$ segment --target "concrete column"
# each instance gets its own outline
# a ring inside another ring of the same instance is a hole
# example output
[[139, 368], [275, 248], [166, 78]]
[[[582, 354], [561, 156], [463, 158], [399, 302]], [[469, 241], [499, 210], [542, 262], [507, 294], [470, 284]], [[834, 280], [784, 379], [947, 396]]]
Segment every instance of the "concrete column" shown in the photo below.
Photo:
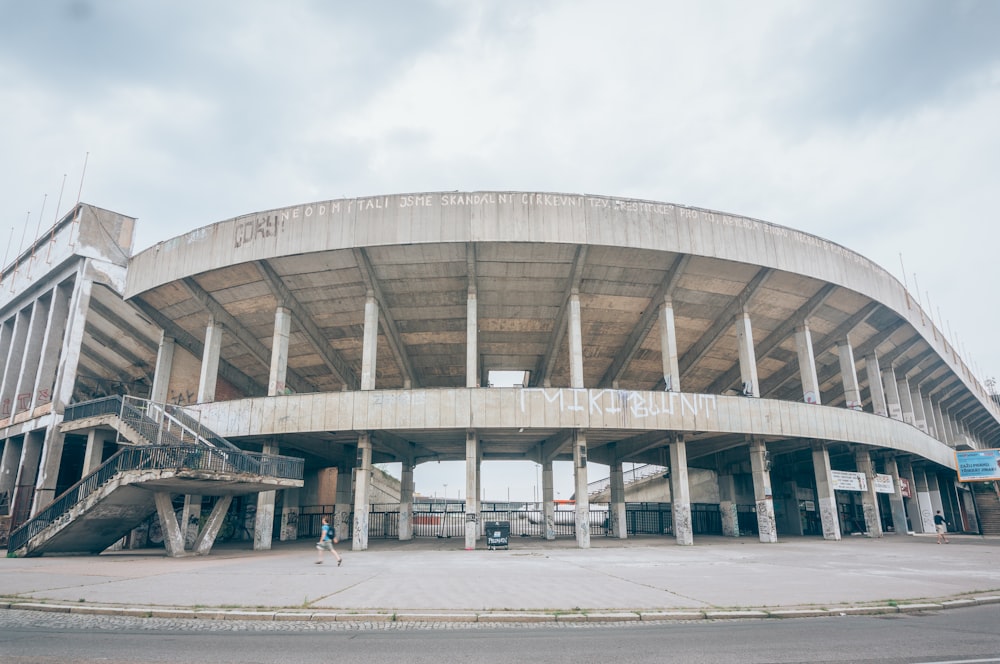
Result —
[[[257, 493], [257, 508], [255, 517], [254, 536], [254, 550], [270, 550], [272, 545], [275, 508], [276, 491], [265, 491]], [[280, 452], [276, 442], [271, 441], [263, 444], [262, 453], [268, 455], [276, 455]]]
[[39, 479], [41, 461], [45, 444], [45, 430], [40, 430], [26, 433], [23, 438], [20, 458], [15, 468], [16, 482], [11, 499], [12, 508], [30, 500], [29, 514], [33, 515], [39, 505], [44, 505], [51, 501], [51, 494], [44, 503], [38, 503], [35, 487]]
[[44, 435], [44, 440], [35, 491], [32, 513], [34, 515], [55, 498], [55, 494], [64, 445], [64, 434], [56, 427], [52, 427], [36, 432], [32, 432], [27, 436]]
[[893, 525], [893, 530], [895, 534], [907, 534], [909, 531], [907, 524], [904, 500], [902, 494], [902, 490], [900, 474], [896, 458], [891, 454], [885, 454], [883, 458], [886, 471], [892, 478], [893, 484], [893, 493], [889, 495], [890, 508]]
[[290, 311], [283, 307], [277, 307], [275, 312], [273, 336], [271, 350], [268, 389], [268, 396], [284, 395], [286, 391], [286, 384], [291, 317]]
[[296, 541], [298, 537], [298, 526], [300, 515], [300, 490], [297, 488], [282, 489], [283, 500], [282, 500], [279, 541]]
[[885, 392], [882, 383], [880, 370], [876, 353], [873, 352], [865, 357], [865, 367], [872, 404], [873, 412], [877, 415], [888, 417], [888, 410]]
[[[50, 309], [49, 324], [46, 330], [35, 389], [34, 407], [51, 402], [56, 391], [56, 377], [61, 361], [65, 336], [70, 317], [70, 306], [73, 299], [75, 280], [71, 278], [58, 285], [53, 291], [53, 301]], [[75, 362], [73, 366], [74, 372], [72, 378], [75, 382]]]
[[718, 481], [720, 500], [720, 511], [723, 536], [736, 537], [740, 536], [736, 495], [735, 478], [731, 473], [719, 473]]
[[924, 410], [923, 400], [917, 388], [914, 386], [910, 388], [911, 405], [913, 414], [913, 420], [912, 424], [917, 428], [926, 433], [928, 432], [927, 419]]
[[904, 423], [915, 425], [915, 420], [912, 399], [912, 395], [907, 381], [905, 377], [897, 379], [896, 384], [899, 396], [902, 419]]
[[938, 440], [939, 440], [947, 444], [952, 444], [952, 438], [948, 429], [948, 426], [940, 405], [940, 401], [932, 401], [932, 407], [934, 415]]
[[232, 501], [233, 496], [227, 495], [218, 498], [198, 536], [192, 548], [192, 552], [196, 555], [206, 555], [210, 552], [211, 548], [214, 543], [218, 533], [225, 521], [225, 518]]
[[368, 291], [365, 306], [361, 379], [361, 390], [374, 390], [375, 386], [379, 313], [379, 306], [373, 291]]
[[173, 509], [170, 493], [157, 490], [154, 494], [154, 499], [163, 537], [164, 546], [169, 557], [180, 557], [184, 555], [184, 538]]
[[939, 510], [944, 511], [944, 507], [940, 485], [940, 478], [936, 471], [930, 468], [925, 470], [927, 486], [933, 513]]
[[679, 361], [677, 347], [677, 342], [672, 302], [671, 298], [667, 297], [661, 306], [660, 315], [660, 332], [662, 367], [666, 391], [678, 392], [681, 388], [680, 383]]
[[351, 537], [352, 489], [353, 472], [351, 466], [343, 462], [338, 467], [336, 483], [336, 494], [333, 525], [338, 539], [344, 541]]
[[609, 513], [610, 527], [612, 536], [621, 539], [627, 539], [626, 496], [622, 462], [615, 453], [610, 465], [610, 500]]
[[795, 337], [803, 394], [804, 403], [820, 404], [820, 396], [818, 379], [811, 339], [810, 329], [806, 322], [796, 327]]
[[22, 361], [19, 368], [15, 393], [14, 413], [30, 412], [35, 398], [34, 390], [37, 380], [43, 342], [48, 325], [51, 300], [51, 295], [36, 299], [31, 308], [31, 313]]
[[413, 540], [413, 506], [414, 484], [414, 467], [411, 461], [404, 459], [401, 464], [400, 495], [399, 528], [399, 540], [404, 541]]
[[590, 548], [590, 524], [587, 465], [587, 443], [585, 433], [580, 430], [573, 430], [573, 450], [575, 509], [576, 541], [579, 548], [583, 549]]
[[856, 366], [853, 353], [853, 349], [849, 339], [845, 337], [843, 341], [838, 345], [838, 354], [845, 398], [845, 407], [854, 410], [862, 410], [861, 394], [857, 374]]
[[16, 392], [20, 369], [23, 360], [31, 314], [27, 311], [23, 310], [17, 313], [13, 326], [10, 344], [0, 383], [0, 418], [10, 418], [16, 413]]
[[922, 403], [927, 432], [931, 437], [939, 438], [937, 424], [935, 420], [934, 410], [930, 398], [926, 396], [922, 396]]
[[466, 346], [466, 387], [471, 388], [480, 386], [478, 343], [478, 321], [477, 290], [475, 286], [470, 283], [467, 295], [467, 322], [466, 329], [467, 333]]
[[882, 381], [885, 391], [886, 400], [887, 404], [888, 416], [899, 421], [903, 421], [901, 399], [893, 368], [891, 366], [882, 369]]
[[182, 516], [179, 525], [184, 544], [185, 549], [193, 548], [198, 536], [202, 510], [202, 496], [198, 495], [185, 495], [182, 511]]
[[13, 507], [13, 501], [23, 446], [23, 437], [6, 439], [0, 459], [0, 495], [6, 494], [11, 510]]
[[901, 479], [906, 479], [910, 488], [911, 496], [908, 500], [904, 500], [904, 504], [911, 529], [914, 532], [924, 533], [923, 526], [924, 526], [918, 497], [917, 486], [915, 475], [912, 465], [909, 461], [899, 459], [897, 463]]
[[686, 449], [686, 443], [682, 435], [674, 434], [669, 446], [670, 462], [671, 501], [672, 519], [676, 544], [688, 546], [693, 544], [693, 530], [692, 525]]
[[570, 360], [571, 387], [577, 389], [584, 388], [583, 371], [582, 334], [581, 308], [578, 289], [574, 288], [570, 297], [568, 333]]
[[931, 533], [935, 532], [933, 521], [934, 507], [928, 485], [928, 480], [924, 470], [920, 468], [912, 468], [915, 481], [915, 488], [921, 526], [923, 533]]
[[737, 316], [735, 322], [741, 379], [741, 392], [746, 396], [760, 397], [760, 391], [750, 316], [745, 309], [741, 314]]
[[223, 332], [224, 327], [211, 316], [207, 327], [200, 374], [197, 403], [205, 403], [214, 402], [217, 382]]
[[750, 444], [750, 453], [752, 474], [754, 487], [759, 537], [760, 541], [766, 543], [777, 543], [776, 525], [771, 485], [769, 456], [763, 441], [753, 439]]
[[103, 458], [103, 451], [105, 443], [112, 438], [114, 432], [98, 429], [93, 429], [88, 432], [81, 479], [97, 469], [102, 464]]
[[465, 550], [474, 550], [479, 530], [479, 516], [476, 503], [478, 460], [478, 438], [475, 431], [466, 431], [466, 462], [465, 485], [466, 489], [465, 506]]
[[866, 478], [866, 489], [861, 493], [863, 510], [866, 527], [866, 533], [868, 537], [877, 538], [882, 536], [881, 517], [874, 485], [875, 469], [868, 450], [863, 448], [857, 448], [854, 452], [856, 470]]
[[159, 342], [150, 400], [156, 403], [166, 403], [169, 399], [169, 385], [176, 343], [174, 339], [163, 333]]
[[370, 506], [369, 501], [370, 480], [372, 469], [372, 446], [370, 432], [364, 432], [359, 437], [358, 442], [357, 459], [355, 464], [354, 517], [352, 549], [356, 551], [368, 549], [368, 534]]
[[828, 446], [824, 443], [814, 443], [812, 449], [812, 456], [817, 492], [818, 507], [824, 539], [838, 541], [842, 536], [840, 525], [836, 497], [832, 477]]
[[547, 540], [555, 540], [555, 534], [554, 512], [553, 465], [551, 459], [542, 463], [542, 504], [544, 527], [543, 537]]

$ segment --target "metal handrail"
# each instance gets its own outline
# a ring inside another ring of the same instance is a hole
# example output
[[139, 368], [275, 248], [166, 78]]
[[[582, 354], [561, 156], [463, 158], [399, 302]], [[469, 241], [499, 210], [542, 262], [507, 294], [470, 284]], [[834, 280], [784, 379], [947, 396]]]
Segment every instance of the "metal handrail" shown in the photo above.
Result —
[[76, 483], [37, 514], [11, 533], [8, 545], [9, 550], [14, 551], [68, 512], [75, 506], [96, 492], [120, 473], [128, 471], [177, 469], [256, 474], [285, 479], [303, 479], [304, 459], [243, 452], [235, 453], [189, 444], [173, 446], [156, 446], [148, 445], [123, 448], [102, 464], [99, 468]]
[[[623, 476], [624, 484], [628, 485], [658, 474], [662, 474], [668, 471], [667, 467], [651, 464], [645, 464], [623, 472]], [[607, 489], [610, 485], [610, 477], [588, 483], [588, 495], [592, 495], [597, 494]]]

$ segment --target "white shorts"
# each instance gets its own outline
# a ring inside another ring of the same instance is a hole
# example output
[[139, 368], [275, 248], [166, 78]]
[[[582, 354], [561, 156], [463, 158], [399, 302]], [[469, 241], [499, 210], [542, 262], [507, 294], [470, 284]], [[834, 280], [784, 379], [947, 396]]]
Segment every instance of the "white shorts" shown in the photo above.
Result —
[[935, 528], [937, 534], [943, 534], [947, 533], [946, 524], [937, 524], [936, 523]]

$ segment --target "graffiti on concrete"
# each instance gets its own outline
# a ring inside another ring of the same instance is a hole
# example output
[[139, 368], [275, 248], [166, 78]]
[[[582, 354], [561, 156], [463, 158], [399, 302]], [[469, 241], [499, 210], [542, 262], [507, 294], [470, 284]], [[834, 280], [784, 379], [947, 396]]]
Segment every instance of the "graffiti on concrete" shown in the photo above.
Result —
[[647, 392], [609, 389], [593, 390], [578, 388], [527, 388], [520, 390], [521, 398], [520, 403], [522, 412], [526, 412], [527, 400], [533, 393], [541, 393], [547, 403], [558, 404], [560, 411], [587, 411], [592, 415], [625, 413], [639, 419], [665, 414], [670, 415], [709, 415], [715, 412], [717, 407], [717, 396], [710, 394], [690, 394], [675, 392]]

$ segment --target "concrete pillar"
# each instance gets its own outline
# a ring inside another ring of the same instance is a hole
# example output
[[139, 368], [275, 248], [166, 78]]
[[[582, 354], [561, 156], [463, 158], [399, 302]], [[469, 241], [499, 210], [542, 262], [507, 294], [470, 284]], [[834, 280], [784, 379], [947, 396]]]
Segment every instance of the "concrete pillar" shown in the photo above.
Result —
[[921, 532], [926, 533], [931, 533], [935, 532], [933, 521], [933, 517], [935, 509], [931, 497], [929, 490], [927, 477], [923, 469], [914, 467], [912, 470], [915, 481], [916, 496], [919, 512], [919, 518], [921, 526]]
[[910, 389], [911, 404], [913, 415], [913, 420], [912, 424], [917, 428], [926, 433], [928, 432], [927, 419], [924, 410], [924, 406], [922, 397], [916, 387], [912, 386]]
[[202, 403], [214, 402], [217, 382], [223, 332], [223, 326], [211, 316], [207, 327], [200, 374], [197, 402]]
[[929, 435], [938, 439], [939, 436], [932, 403], [928, 396], [922, 396], [923, 411], [926, 424], [926, 430]]
[[573, 430], [573, 451], [575, 510], [576, 540], [579, 548], [583, 549], [590, 548], [590, 514], [588, 488], [587, 457], [587, 443], [585, 433], [580, 430]]
[[361, 378], [361, 390], [374, 390], [375, 386], [379, 313], [379, 306], [373, 291], [368, 291], [365, 304]]
[[854, 410], [862, 410], [861, 394], [857, 374], [853, 351], [849, 338], [845, 337], [843, 341], [838, 345], [838, 354], [845, 398], [845, 407]]
[[372, 449], [371, 436], [369, 432], [364, 432], [359, 437], [358, 442], [357, 459], [355, 464], [354, 515], [352, 549], [356, 551], [367, 550], [370, 505], [369, 500], [370, 481], [372, 469]]
[[542, 504], [544, 528], [543, 536], [547, 540], [555, 540], [554, 496], [553, 473], [553, 465], [551, 460], [542, 462]]
[[745, 309], [741, 314], [737, 316], [735, 322], [741, 379], [741, 391], [744, 396], [760, 397], [760, 391], [750, 316]]
[[952, 444], [952, 438], [948, 429], [948, 426], [942, 410], [939, 401], [932, 401], [932, 407], [934, 415], [938, 440], [947, 444]]
[[889, 495], [890, 510], [893, 524], [893, 530], [895, 534], [907, 534], [909, 530], [907, 524], [904, 500], [902, 494], [902, 490], [900, 474], [896, 458], [891, 454], [885, 454], [883, 458], [886, 471], [892, 478], [893, 486], [893, 493]]
[[820, 396], [818, 379], [809, 326], [806, 322], [796, 327], [795, 336], [796, 346], [803, 393], [803, 399], [805, 403], [820, 404]]
[[719, 472], [718, 481], [720, 500], [720, 512], [723, 536], [736, 537], [740, 536], [736, 495], [735, 478], [731, 473], [725, 473]]
[[[254, 550], [270, 550], [272, 545], [275, 508], [276, 491], [264, 491], [257, 494], [257, 508], [255, 517], [254, 536]], [[266, 455], [276, 455], [280, 452], [277, 442], [271, 441], [263, 444], [262, 452]]]
[[674, 434], [669, 446], [672, 520], [676, 544], [688, 546], [693, 544], [693, 530], [692, 525], [686, 449], [686, 443], [682, 435]]
[[479, 373], [478, 334], [478, 319], [477, 290], [474, 284], [469, 284], [467, 296], [467, 313], [466, 330], [467, 334], [466, 345], [466, 387], [471, 388], [481, 385]]
[[915, 425], [915, 420], [912, 400], [912, 396], [907, 379], [904, 377], [897, 379], [896, 383], [903, 422], [908, 424]]
[[887, 404], [888, 416], [899, 421], [903, 421], [901, 399], [893, 368], [891, 366], [882, 369], [882, 381], [885, 391], [886, 400]]
[[[75, 279], [68, 279], [54, 288], [52, 304], [49, 315], [49, 323], [45, 332], [45, 337], [40, 357], [33, 407], [43, 405], [52, 401], [56, 390], [56, 377], [61, 361], [65, 336], [70, 317], [70, 305], [73, 299]], [[74, 373], [72, 378], [75, 382], [75, 364], [73, 364]]]
[[[11, 504], [12, 508], [22, 504], [29, 505], [30, 500], [29, 513], [33, 515], [39, 503], [35, 495], [35, 487], [39, 478], [39, 469], [45, 444], [45, 430], [26, 432], [22, 441], [20, 458], [15, 466], [16, 482], [11, 498]], [[48, 500], [43, 505], [51, 501], [51, 495]]]
[[198, 536], [202, 510], [202, 496], [198, 495], [185, 495], [182, 511], [182, 516], [179, 525], [181, 533], [184, 543], [185, 549], [193, 548]]
[[35, 395], [34, 390], [36, 385], [43, 342], [49, 321], [51, 294], [35, 299], [31, 308], [31, 312], [22, 360], [18, 372], [13, 413], [30, 412]]
[[23, 446], [23, 437], [6, 439], [0, 459], [0, 495], [5, 495], [11, 507], [13, 506], [13, 497], [17, 479]]
[[828, 448], [826, 444], [817, 442], [812, 445], [812, 458], [816, 483], [818, 507], [824, 539], [838, 541], [842, 536], [839, 519], [836, 497], [833, 482]]
[[465, 506], [465, 550], [474, 550], [479, 530], [479, 515], [477, 508], [476, 500], [478, 465], [478, 438], [475, 431], [466, 431], [466, 462], [465, 485], [466, 489]]
[[929, 467], [925, 469], [926, 479], [931, 506], [934, 513], [939, 510], [944, 510], [944, 505], [940, 483], [940, 478], [935, 467]]
[[679, 363], [675, 325], [672, 302], [671, 297], [666, 297], [661, 307], [660, 314], [660, 334], [662, 367], [666, 391], [678, 392], [681, 388], [680, 381]]
[[577, 389], [584, 388], [583, 371], [582, 334], [581, 308], [578, 289], [574, 288], [570, 297], [568, 335], [570, 358], [570, 387]]
[[166, 554], [170, 557], [180, 557], [184, 555], [184, 538], [173, 509], [170, 492], [156, 491], [154, 495], [154, 499], [163, 537]]
[[866, 478], [865, 490], [861, 492], [862, 504], [866, 527], [866, 533], [868, 537], [877, 538], [882, 536], [881, 517], [874, 485], [875, 475], [875, 469], [868, 449], [858, 447], [854, 452], [856, 470]]
[[283, 307], [277, 307], [275, 311], [274, 326], [271, 350], [268, 389], [268, 397], [286, 394], [286, 384], [291, 317], [290, 311]]
[[33, 516], [56, 497], [56, 491], [64, 444], [64, 434], [55, 426], [44, 430], [28, 433], [28, 437], [43, 436], [42, 452], [39, 464], [38, 476], [36, 480], [34, 500], [32, 510]]
[[100, 429], [93, 429], [88, 432], [81, 479], [97, 469], [102, 464], [103, 458], [103, 450], [106, 442], [110, 440], [114, 436], [114, 432]]
[[343, 542], [352, 536], [351, 530], [352, 496], [352, 486], [353, 474], [352, 469], [347, 463], [343, 463], [338, 466], [336, 485], [336, 496], [334, 508], [334, 517], [333, 524], [337, 538]]
[[876, 353], [873, 352], [865, 357], [865, 367], [874, 414], [886, 417], [888, 416], [888, 410], [885, 391], [882, 384], [881, 374]]
[[906, 513], [910, 526], [910, 530], [916, 533], [923, 533], [923, 521], [918, 496], [915, 475], [912, 465], [908, 460], [897, 459], [897, 464], [901, 480], [906, 479], [908, 483], [911, 495], [908, 500], [904, 499], [904, 505], [906, 509]]
[[610, 482], [610, 497], [609, 516], [611, 533], [613, 537], [620, 539], [627, 539], [626, 496], [622, 461], [615, 454], [611, 462], [609, 478]]
[[776, 525], [770, 475], [770, 460], [764, 442], [759, 440], [752, 440], [750, 444], [750, 453], [752, 474], [754, 487], [759, 537], [760, 541], [766, 543], [777, 543]]
[[399, 540], [404, 541], [413, 540], [413, 506], [414, 484], [414, 467], [411, 461], [404, 459], [401, 464], [400, 495], [399, 528]]
[[20, 369], [23, 360], [30, 320], [30, 312], [26, 310], [21, 310], [16, 315], [13, 325], [6, 361], [3, 368], [3, 374], [0, 380], [0, 418], [10, 418], [16, 413], [16, 392]]
[[225, 521], [226, 515], [233, 499], [232, 495], [225, 495], [218, 498], [196, 539], [192, 548], [192, 552], [196, 555], [208, 555], [221, 527]]
[[163, 333], [159, 343], [150, 398], [154, 403], [166, 403], [169, 399], [169, 384], [176, 344], [174, 339]]
[[300, 489], [296, 488], [282, 489], [283, 497], [281, 511], [279, 541], [296, 541], [298, 537], [298, 524], [300, 516]]

